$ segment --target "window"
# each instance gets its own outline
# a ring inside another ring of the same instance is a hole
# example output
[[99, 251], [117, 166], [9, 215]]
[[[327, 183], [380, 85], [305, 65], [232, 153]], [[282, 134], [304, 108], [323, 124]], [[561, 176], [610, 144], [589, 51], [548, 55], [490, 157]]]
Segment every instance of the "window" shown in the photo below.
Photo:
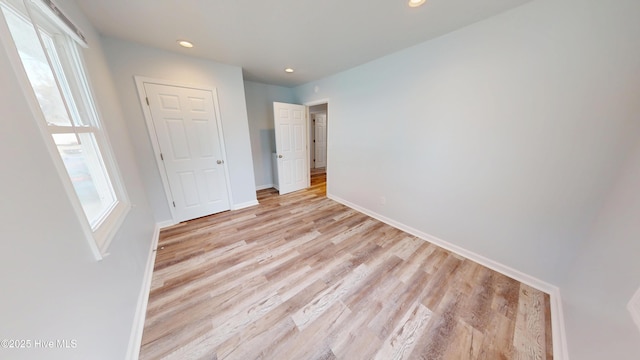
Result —
[[110, 241], [129, 208], [124, 189], [121, 184], [91, 93], [78, 44], [85, 46], [84, 38], [70, 21], [60, 13], [49, 0], [30, 0], [25, 2], [8, 0], [0, 0], [0, 7], [25, 74], [41, 113], [41, 127], [53, 153], [64, 181], [69, 189], [70, 197], [78, 213], [95, 255], [99, 260], [103, 256]]

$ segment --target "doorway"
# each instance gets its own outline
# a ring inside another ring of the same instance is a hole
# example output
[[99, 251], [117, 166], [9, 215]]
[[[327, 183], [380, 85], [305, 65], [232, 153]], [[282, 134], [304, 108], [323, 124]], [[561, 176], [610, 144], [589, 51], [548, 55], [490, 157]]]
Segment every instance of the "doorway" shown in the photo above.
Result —
[[310, 149], [309, 153], [310, 157], [309, 162], [310, 166], [311, 186], [313, 187], [315, 183], [321, 183], [326, 184], [327, 154], [328, 140], [328, 104], [326, 101], [314, 104], [309, 104], [308, 108], [309, 118], [309, 137]]
[[273, 154], [275, 187], [281, 195], [313, 186], [313, 179], [321, 179], [325, 184], [328, 162], [328, 99], [303, 105], [274, 102], [274, 122], [276, 146], [276, 153]]

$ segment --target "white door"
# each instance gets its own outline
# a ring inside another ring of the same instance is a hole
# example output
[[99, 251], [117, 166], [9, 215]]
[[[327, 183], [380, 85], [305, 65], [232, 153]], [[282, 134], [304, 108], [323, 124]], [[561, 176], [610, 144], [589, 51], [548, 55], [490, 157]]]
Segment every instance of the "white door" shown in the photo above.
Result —
[[166, 173], [168, 185], [167, 193], [174, 220], [178, 222], [192, 219], [231, 209], [228, 192], [222, 146], [221, 129], [215, 105], [214, 91], [144, 82], [144, 87], [159, 148], [162, 167]]
[[314, 132], [315, 164], [315, 168], [322, 168], [326, 167], [327, 141], [327, 118], [326, 114], [316, 114], [314, 121]]
[[280, 195], [307, 188], [309, 185], [309, 171], [307, 147], [308, 132], [306, 130], [306, 106], [274, 102], [274, 118], [276, 138], [276, 145], [278, 173], [278, 182]]

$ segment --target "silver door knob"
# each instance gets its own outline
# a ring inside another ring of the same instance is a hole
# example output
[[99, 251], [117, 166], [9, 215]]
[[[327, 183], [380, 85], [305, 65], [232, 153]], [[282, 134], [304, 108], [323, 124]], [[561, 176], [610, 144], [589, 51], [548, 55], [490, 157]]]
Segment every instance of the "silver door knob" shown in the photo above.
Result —
[[278, 155], [278, 158], [283, 158], [283, 156], [282, 155]]
[[222, 164], [225, 162], [222, 160], [217, 160], [217, 164]]

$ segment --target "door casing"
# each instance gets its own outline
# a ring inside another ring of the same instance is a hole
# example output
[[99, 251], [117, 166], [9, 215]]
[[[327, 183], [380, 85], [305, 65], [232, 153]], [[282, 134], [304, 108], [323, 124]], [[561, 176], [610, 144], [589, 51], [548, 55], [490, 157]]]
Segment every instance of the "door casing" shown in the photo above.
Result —
[[153, 149], [156, 162], [160, 175], [165, 193], [165, 198], [172, 217], [173, 224], [178, 223], [176, 211], [172, 203], [172, 196], [165, 166], [161, 158], [161, 149], [158, 141], [155, 135], [156, 131], [151, 112], [146, 103], [146, 94], [144, 86], [145, 83], [151, 83], [168, 86], [193, 88], [212, 92], [216, 117], [218, 119], [217, 123], [220, 136], [220, 145], [223, 164], [227, 186], [226, 190], [230, 207], [233, 208], [233, 199], [231, 191], [231, 185], [227, 163], [228, 164], [223, 130], [221, 124], [221, 119], [216, 88], [208, 86], [188, 84], [172, 81], [139, 76], [134, 76], [135, 81], [140, 103], [142, 108], [150, 141]]

